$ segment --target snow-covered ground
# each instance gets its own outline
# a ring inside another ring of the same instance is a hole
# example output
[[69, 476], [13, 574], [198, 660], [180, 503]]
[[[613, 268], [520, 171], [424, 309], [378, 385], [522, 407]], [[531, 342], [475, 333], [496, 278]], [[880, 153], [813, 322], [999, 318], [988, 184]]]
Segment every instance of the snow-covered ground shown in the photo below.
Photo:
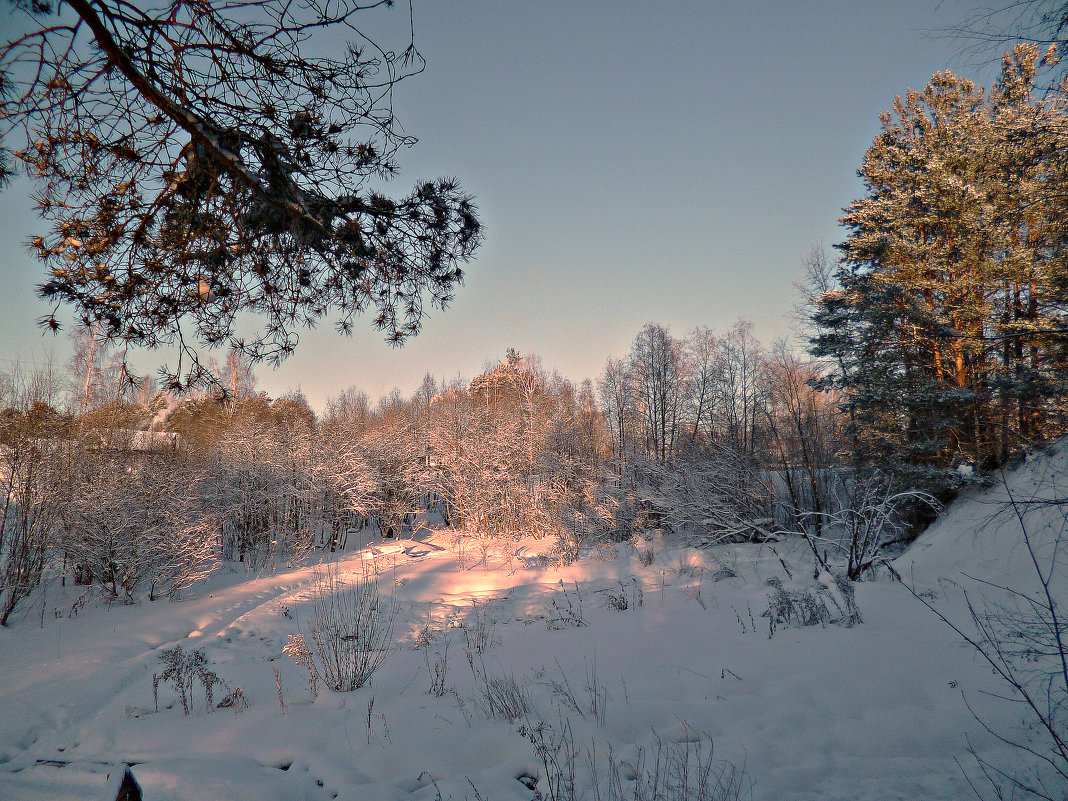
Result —
[[[765, 615], [776, 584], [798, 590], [813, 586], [813, 560], [802, 542], [728, 546], [698, 552], [657, 541], [590, 552], [569, 566], [548, 561], [549, 543], [530, 540], [468, 548], [463, 570], [452, 540], [424, 532], [419, 539], [369, 544], [387, 582], [395, 576], [400, 606], [391, 656], [368, 685], [349, 693], [310, 692], [307, 672], [281, 653], [290, 635], [309, 630], [312, 568], [259, 577], [221, 571], [178, 601], [108, 607], [88, 605], [69, 615], [78, 592], [53, 586], [0, 634], [0, 799], [114, 799], [126, 763], [149, 801], [224, 799], [525, 799], [558, 797], [540, 755], [574, 770], [578, 798], [608, 798], [615, 779], [625, 795], [673, 754], [711, 760], [715, 776], [741, 783], [741, 799], [931, 799], [972, 797], [961, 771], [970, 769], [966, 738], [984, 758], [1012, 768], [1022, 758], [976, 722], [965, 701], [996, 731], [1017, 731], [1022, 714], [1015, 706], [987, 701], [1005, 689], [978, 655], [899, 583], [883, 577], [856, 585], [859, 625], [771, 626]], [[896, 563], [899, 574], [946, 614], [962, 621], [962, 598], [945, 578], [967, 585], [965, 575], [1018, 585], [1030, 581], [1030, 566], [1014, 516], [997, 513], [1005, 490], [994, 488], [960, 500]], [[251, 702], [246, 710], [206, 709], [200, 687], [194, 689], [194, 713], [186, 717], [172, 688], [160, 684], [158, 713], [153, 696], [153, 675], [162, 671], [162, 648], [203, 649], [209, 668]], [[1016, 496], [1034, 498], [1035, 487], [1068, 481], [1064, 448], [1023, 465], [1008, 481]], [[525, 696], [529, 709], [511, 721], [490, 712], [486, 698], [488, 683], [505, 694]], [[1045, 543], [1064, 521], [1064, 508], [1031, 505]], [[365, 555], [348, 554], [336, 562], [342, 575], [360, 570]], [[445, 679], [431, 692], [434, 668], [445, 664]], [[472, 646], [479, 633], [489, 642], [481, 654]]]

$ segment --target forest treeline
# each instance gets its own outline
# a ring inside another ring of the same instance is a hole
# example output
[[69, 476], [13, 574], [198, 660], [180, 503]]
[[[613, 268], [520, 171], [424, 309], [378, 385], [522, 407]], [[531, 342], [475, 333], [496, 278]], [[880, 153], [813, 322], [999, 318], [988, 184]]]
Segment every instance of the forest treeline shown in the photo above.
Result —
[[211, 390], [176, 398], [129, 374], [125, 359], [110, 359], [98, 330], [76, 332], [74, 355], [65, 368], [18, 366], [0, 373], [0, 624], [51, 566], [118, 599], [174, 594], [223, 559], [256, 570], [304, 557], [311, 549], [337, 550], [360, 545], [368, 532], [397, 537], [431, 525], [464, 537], [528, 535], [554, 538], [561, 560], [596, 540], [621, 540], [651, 527], [675, 532], [701, 544], [803, 534], [822, 564], [840, 556], [850, 579], [873, 567], [887, 542], [915, 534], [934, 502], [1034, 446], [1061, 436], [1068, 426], [1068, 269], [1068, 140], [1063, 93], [1039, 91], [1040, 76], [1057, 56], [1023, 45], [1005, 57], [1000, 78], [988, 93], [949, 72], [896, 100], [860, 167], [867, 193], [845, 209], [839, 259], [816, 252], [806, 263], [804, 334], [809, 350], [759, 342], [746, 321], [719, 332], [702, 326], [680, 337], [655, 322], [638, 331], [628, 352], [609, 359], [600, 377], [575, 384], [514, 349], [479, 377], [442, 384], [429, 374], [411, 396], [396, 391], [376, 402], [355, 387], [340, 393], [317, 415], [298, 392], [274, 400], [257, 391], [251, 366], [238, 350], [216, 366]]
[[510, 350], [496, 366], [472, 380], [441, 386], [430, 374], [410, 397], [396, 391], [376, 402], [354, 387], [331, 398], [318, 416], [299, 393], [272, 400], [256, 389], [252, 368], [236, 351], [218, 370], [214, 391], [179, 399], [131, 382], [86, 331], [66, 369], [8, 370], [0, 381], [0, 431], [5, 469], [5, 546], [21, 567], [7, 600], [26, 594], [39, 580], [49, 554], [59, 554], [75, 578], [121, 599], [177, 592], [221, 559], [260, 569], [303, 557], [311, 549], [337, 550], [362, 545], [368, 533], [397, 537], [428, 525], [452, 529], [458, 536], [529, 535], [554, 538], [563, 560], [594, 540], [620, 540], [651, 525], [683, 532], [703, 542], [771, 537], [775, 526], [768, 469], [779, 469], [791, 494], [805, 495], [797, 467], [801, 465], [810, 484], [833, 466], [837, 447], [834, 396], [811, 385], [816, 366], [780, 345], [766, 352], [743, 322], [721, 336], [702, 328], [679, 340], [655, 323], [642, 328], [625, 358], [609, 361], [600, 380], [576, 384], [542, 368], [539, 359]]

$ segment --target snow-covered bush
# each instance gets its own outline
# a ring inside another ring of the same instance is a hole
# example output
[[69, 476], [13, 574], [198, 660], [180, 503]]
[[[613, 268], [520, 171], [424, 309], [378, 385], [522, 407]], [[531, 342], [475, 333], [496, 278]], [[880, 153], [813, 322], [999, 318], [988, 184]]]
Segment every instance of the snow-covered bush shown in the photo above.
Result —
[[662, 528], [688, 536], [701, 545], [746, 541], [762, 541], [772, 538], [770, 513], [771, 491], [761, 479], [754, 462], [745, 455], [725, 446], [706, 454], [698, 454], [669, 463], [636, 456], [629, 460], [618, 482], [621, 514], [633, 519], [620, 521], [622, 528]]
[[273, 428], [260, 429], [254, 420], [243, 421], [233, 426], [219, 444], [208, 464], [208, 475], [204, 485], [206, 499], [221, 517], [222, 555], [226, 559], [244, 563], [249, 570], [273, 568], [277, 557], [294, 562], [306, 555], [312, 544], [311, 525], [323, 517], [312, 512], [319, 493], [308, 464], [310, 444], [307, 436], [292, 439]]
[[288, 649], [292, 654], [308, 654], [308, 660], [294, 659], [300, 664], [309, 665], [318, 679], [334, 692], [348, 692], [363, 686], [386, 660], [392, 643], [393, 627], [398, 608], [395, 585], [387, 596], [382, 593], [377, 565], [373, 562], [363, 565], [362, 572], [347, 579], [341, 577], [336, 566], [323, 566], [315, 570], [312, 589], [313, 616], [308, 633], [292, 634]]
[[201, 506], [198, 490], [201, 474], [195, 465], [178, 457], [122, 453], [83, 451], [77, 459], [63, 513], [62, 546], [88, 579], [98, 584], [112, 597], [132, 602], [137, 592], [148, 587], [150, 599], [161, 595], [172, 596], [204, 576], [214, 567], [217, 532], [216, 520]]
[[54, 539], [54, 524], [59, 513], [65, 461], [63, 449], [53, 447], [48, 438], [48, 426], [33, 409], [24, 414], [8, 409], [0, 414], [0, 625], [5, 625], [16, 606], [38, 586]]
[[565, 552], [588, 539], [592, 531], [607, 530], [589, 493], [596, 488], [601, 459], [591, 388], [577, 391], [568, 381], [541, 373], [534, 363], [511, 350], [505, 362], [471, 382], [469, 389], [453, 388], [435, 396], [426, 407], [419, 423], [423, 456], [416, 480], [423, 490], [439, 500], [444, 523], [468, 534], [559, 536]]
[[[883, 547], [902, 538], [907, 527], [907, 514], [922, 506], [935, 511], [940, 507], [930, 494], [914, 489], [896, 490], [890, 477], [877, 470], [864, 475], [857, 475], [845, 485], [837, 486], [832, 494], [831, 511], [800, 513], [800, 532], [811, 548], [818, 564], [826, 570], [830, 563], [845, 563], [846, 576], [855, 582], [882, 562], [881, 553]], [[818, 519], [820, 525], [814, 527], [815, 533], [804, 523]]]

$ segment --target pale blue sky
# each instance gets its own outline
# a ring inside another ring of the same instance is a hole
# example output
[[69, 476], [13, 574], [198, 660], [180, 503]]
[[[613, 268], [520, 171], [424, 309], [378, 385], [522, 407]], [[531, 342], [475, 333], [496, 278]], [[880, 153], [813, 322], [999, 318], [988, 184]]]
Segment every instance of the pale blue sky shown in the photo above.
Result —
[[[433, 312], [420, 336], [394, 350], [367, 323], [349, 339], [336, 334], [329, 323], [303, 335], [298, 352], [279, 369], [259, 367], [260, 387], [275, 396], [299, 385], [317, 409], [331, 395], [353, 384], [378, 397], [396, 386], [408, 395], [428, 370], [438, 377], [472, 376], [510, 347], [539, 354], [546, 365], [577, 381], [598, 376], [608, 356], [620, 357], [644, 322], [660, 321], [680, 336], [699, 324], [721, 331], [740, 318], [750, 319], [764, 342], [790, 335], [801, 261], [815, 245], [829, 246], [843, 236], [836, 223], [841, 207], [863, 192], [855, 171], [895, 94], [924, 85], [934, 71], [947, 68], [989, 83], [992, 68], [960, 53], [961, 43], [929, 33], [973, 15], [977, 4], [949, 2], [655, 2], [415, 0], [416, 42], [429, 63], [426, 72], [397, 88], [396, 116], [420, 142], [400, 157], [399, 195], [420, 178], [454, 175], [479, 201], [487, 238], [449, 310]], [[39, 358], [51, 347], [60, 363], [68, 356], [67, 339], [41, 334], [33, 322], [47, 310], [33, 295], [42, 273], [23, 245], [36, 224], [24, 183], [0, 193], [0, 361]], [[165, 357], [147, 352], [133, 358], [139, 371], [153, 371]], [[385, 25], [407, 24], [405, 7], [388, 11]]]

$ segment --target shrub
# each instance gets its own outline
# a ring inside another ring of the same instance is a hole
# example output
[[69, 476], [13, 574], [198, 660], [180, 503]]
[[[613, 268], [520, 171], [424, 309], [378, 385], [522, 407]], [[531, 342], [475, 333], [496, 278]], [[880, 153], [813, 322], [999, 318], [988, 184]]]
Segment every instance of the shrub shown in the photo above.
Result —
[[[173, 648], [163, 650], [159, 656], [165, 667], [162, 673], [153, 675], [153, 689], [155, 708], [158, 713], [158, 690], [161, 683], [167, 682], [177, 693], [185, 715], [192, 714], [194, 703], [194, 689], [197, 682], [202, 686], [205, 700], [205, 709], [210, 712], [213, 706], [213, 690], [216, 685], [225, 685], [218, 675], [208, 668], [203, 648], [186, 653], [180, 644]], [[226, 697], [231, 698], [234, 692]], [[243, 692], [240, 697], [244, 699]]]
[[[816, 511], [800, 513], [801, 533], [811, 549], [818, 565], [827, 570], [829, 561], [844, 560], [846, 575], [853, 582], [886, 561], [881, 553], [885, 547], [906, 539], [909, 515], [919, 511], [936, 512], [940, 508], [936, 498], [917, 490], [896, 490], [890, 477], [876, 472], [857, 476], [849, 483], [844, 498], [836, 491], [832, 498], [835, 512]], [[817, 533], [809, 532], [810, 523]], [[828, 547], [834, 556], [828, 555]]]
[[859, 608], [856, 603], [852, 584], [842, 577], [825, 573], [820, 574], [820, 580], [801, 590], [786, 589], [778, 578], [767, 580], [773, 591], [768, 597], [768, 609], [763, 615], [769, 619], [769, 639], [779, 627], [804, 627], [818, 625], [825, 628], [828, 624], [850, 627], [862, 622]]
[[307, 663], [293, 657], [300, 664], [307, 664], [318, 680], [335, 692], [348, 692], [363, 686], [387, 659], [392, 641], [394, 620], [398, 611], [395, 585], [387, 597], [380, 590], [377, 566], [372, 562], [369, 568], [365, 563], [360, 573], [347, 581], [340, 576], [336, 565], [315, 569], [313, 576], [313, 621], [309, 632], [291, 636], [287, 651], [291, 656], [299, 651], [308, 653]]

